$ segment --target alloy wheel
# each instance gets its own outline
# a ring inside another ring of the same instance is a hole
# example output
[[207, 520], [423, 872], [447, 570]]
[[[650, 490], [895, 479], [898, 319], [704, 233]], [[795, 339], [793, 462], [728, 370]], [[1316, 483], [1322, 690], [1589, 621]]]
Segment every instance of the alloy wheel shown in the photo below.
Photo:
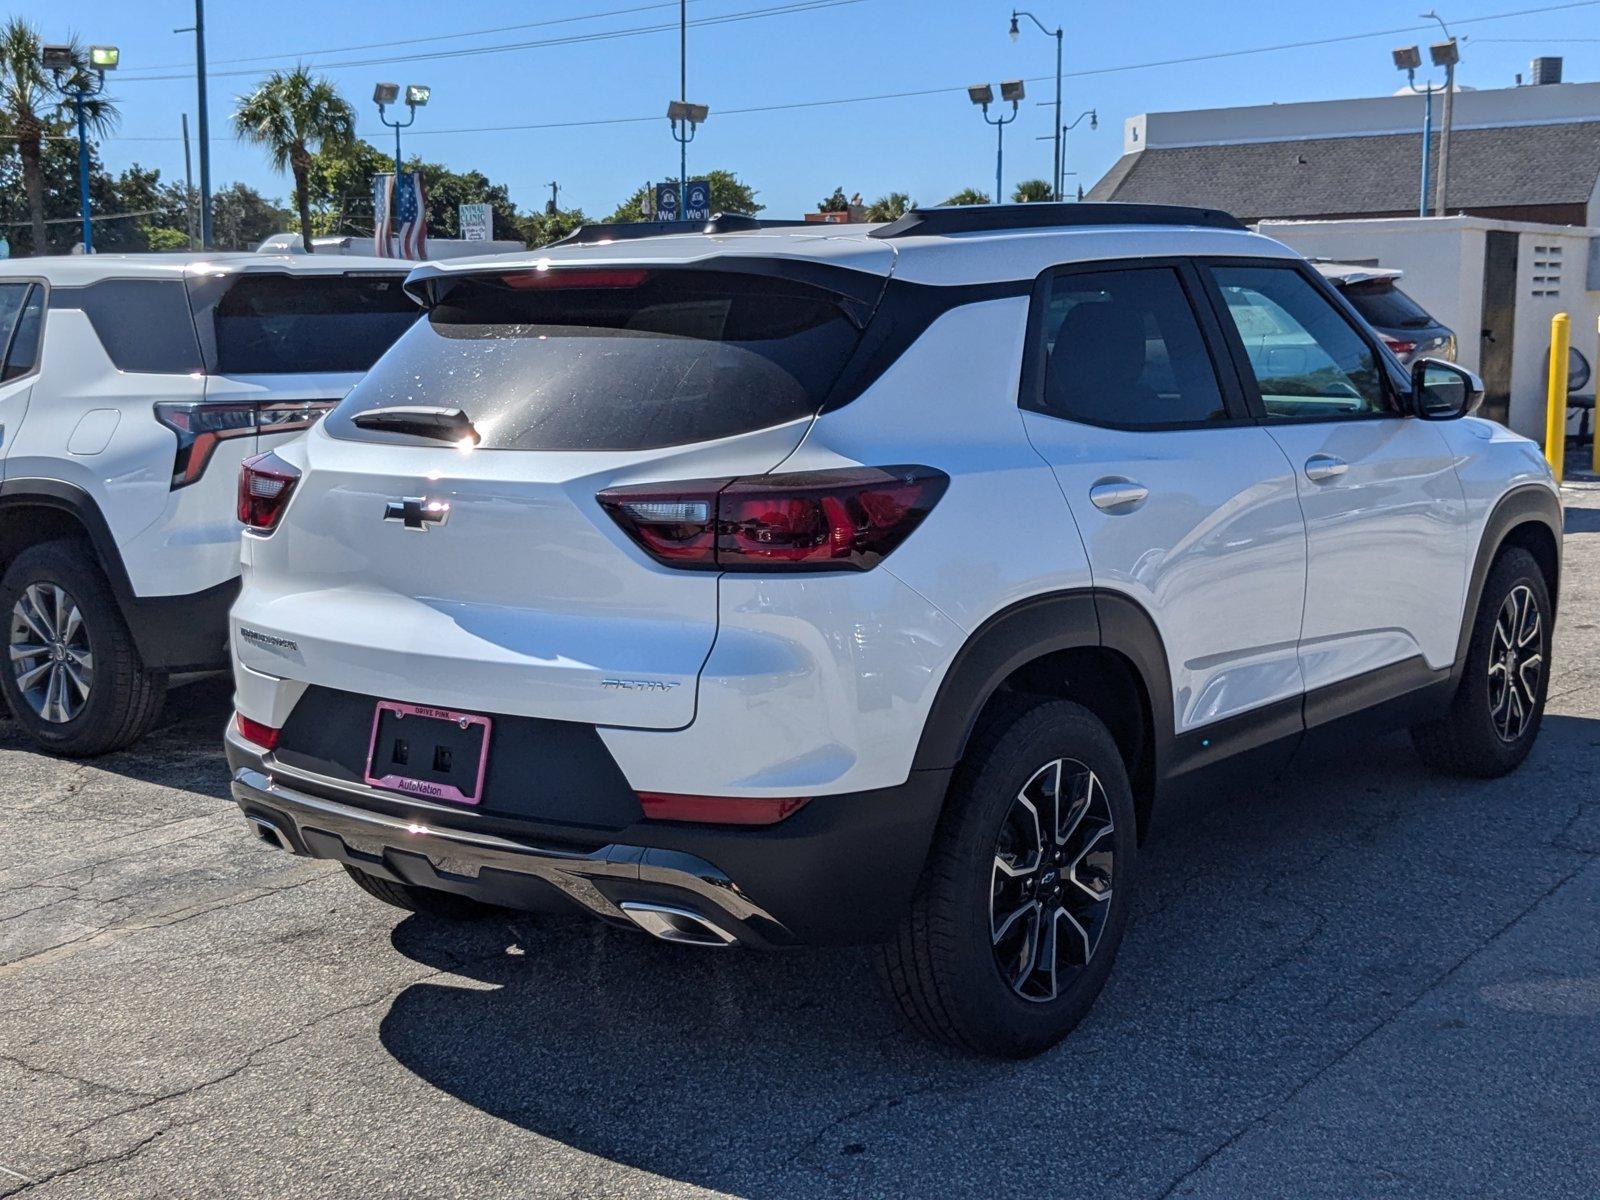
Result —
[[35, 713], [48, 723], [65, 724], [78, 716], [89, 697], [93, 682], [94, 669], [86, 625], [76, 601], [59, 585], [43, 582], [28, 585], [12, 608], [9, 644], [11, 669], [17, 688]]
[[1051, 1002], [1093, 956], [1110, 910], [1114, 853], [1112, 809], [1097, 775], [1086, 765], [1073, 759], [1057, 759], [1038, 769], [1015, 796], [1002, 823], [993, 861], [990, 907], [990, 930], [996, 966], [1010, 987], [1025, 1000]]
[[1531, 589], [1525, 585], [1518, 585], [1506, 596], [1497, 615], [1490, 640], [1488, 672], [1488, 703], [1497, 735], [1505, 742], [1516, 742], [1526, 730], [1535, 712], [1544, 660], [1543, 618]]

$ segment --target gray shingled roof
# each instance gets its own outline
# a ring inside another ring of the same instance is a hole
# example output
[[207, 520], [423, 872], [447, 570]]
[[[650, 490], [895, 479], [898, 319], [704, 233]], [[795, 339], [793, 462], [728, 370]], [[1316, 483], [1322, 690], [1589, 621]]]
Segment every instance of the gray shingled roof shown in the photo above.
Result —
[[[1418, 203], [1420, 134], [1376, 135], [1239, 144], [1146, 149], [1123, 156], [1088, 194], [1088, 199], [1187, 204], [1219, 208], [1245, 219], [1411, 211]], [[1451, 143], [1449, 206], [1453, 209], [1588, 203], [1600, 178], [1600, 121], [1455, 131]]]

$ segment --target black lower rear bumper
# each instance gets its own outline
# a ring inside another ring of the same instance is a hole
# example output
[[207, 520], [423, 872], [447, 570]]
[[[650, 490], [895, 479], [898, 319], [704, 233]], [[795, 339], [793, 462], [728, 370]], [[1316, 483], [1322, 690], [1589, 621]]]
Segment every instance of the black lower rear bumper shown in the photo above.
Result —
[[678, 941], [761, 946], [869, 943], [888, 937], [905, 913], [928, 852], [949, 777], [948, 771], [917, 771], [900, 787], [816, 799], [778, 825], [746, 829], [642, 820], [620, 830], [586, 830], [580, 827], [508, 829], [504, 821], [475, 823], [473, 813], [285, 769], [230, 729], [227, 739], [234, 798], [263, 841], [290, 852], [340, 862], [393, 881], [447, 891], [504, 907], [540, 910], [573, 908]]

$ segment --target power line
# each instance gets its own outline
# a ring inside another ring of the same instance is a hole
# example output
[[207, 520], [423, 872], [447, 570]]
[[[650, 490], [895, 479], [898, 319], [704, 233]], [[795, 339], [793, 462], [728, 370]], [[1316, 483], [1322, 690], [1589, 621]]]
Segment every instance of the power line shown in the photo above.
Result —
[[[545, 27], [676, 7], [679, 0], [658, 0], [658, 2], [605, 11], [453, 33], [438, 34], [379, 42], [363, 43], [317, 49], [214, 60], [215, 65], [285, 61], [291, 58], [307, 58], [320, 55], [458, 39], [533, 28]], [[152, 64], [140, 69], [146, 71], [168, 70], [187, 68], [193, 64], [186, 62]], [[700, 3], [704, 0], [688, 0], [689, 3]]]
[[[424, 61], [435, 61], [614, 40], [677, 30], [680, 23], [674, 21], [659, 24], [515, 43], [500, 43], [454, 50], [362, 59], [353, 59], [315, 64], [318, 70], [333, 70]], [[871, 2], [871, 0], [796, 0], [777, 6], [693, 19], [687, 23], [694, 28], [735, 23], [773, 16], [788, 15]], [[123, 75], [117, 83], [189, 79], [191, 72], [166, 75]], [[256, 75], [261, 67], [209, 72], [211, 78]]]

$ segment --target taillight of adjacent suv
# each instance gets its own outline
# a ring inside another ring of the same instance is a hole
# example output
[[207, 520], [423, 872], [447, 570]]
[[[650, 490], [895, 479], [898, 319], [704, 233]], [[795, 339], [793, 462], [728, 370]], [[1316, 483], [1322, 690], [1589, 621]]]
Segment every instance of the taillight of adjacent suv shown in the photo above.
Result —
[[173, 490], [189, 485], [201, 478], [219, 442], [237, 437], [290, 432], [306, 429], [337, 404], [337, 399], [282, 402], [161, 402], [154, 405], [157, 421], [176, 433], [178, 441], [171, 484]]
[[1389, 349], [1402, 359], [1416, 351], [1418, 342], [1395, 337], [1389, 334], [1380, 332], [1379, 337]]
[[267, 452], [250, 457], [242, 464], [238, 485], [237, 517], [250, 532], [265, 535], [273, 531], [281, 518], [300, 476], [299, 470], [273, 452]]
[[924, 466], [890, 466], [878, 468], [865, 467], [606, 489], [596, 499], [628, 535], [659, 563], [678, 568], [761, 572], [871, 569], [909, 536], [944, 493], [949, 476]]

